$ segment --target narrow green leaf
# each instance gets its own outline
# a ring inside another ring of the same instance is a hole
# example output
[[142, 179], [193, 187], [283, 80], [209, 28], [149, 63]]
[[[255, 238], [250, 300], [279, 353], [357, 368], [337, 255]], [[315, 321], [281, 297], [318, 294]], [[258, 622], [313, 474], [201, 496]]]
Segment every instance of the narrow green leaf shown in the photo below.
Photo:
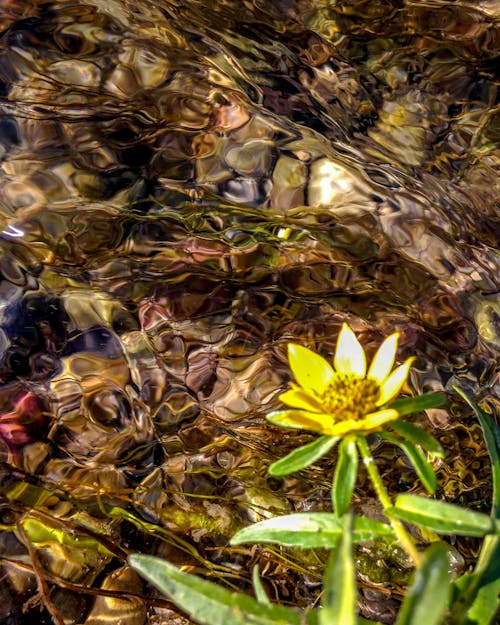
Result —
[[[455, 586], [458, 591], [453, 607], [452, 616], [459, 625], [487, 625], [492, 622], [498, 612], [500, 585], [500, 536], [487, 535], [484, 540], [478, 560], [473, 573], [464, 575], [456, 580]], [[453, 388], [474, 411], [481, 425], [489, 454], [492, 467], [493, 498], [492, 505], [492, 516], [498, 519], [500, 515], [500, 429], [488, 413], [484, 411], [476, 404], [458, 387]]]
[[474, 411], [479, 421], [482, 428], [492, 467], [493, 495], [493, 514], [500, 519], [500, 429], [488, 413], [484, 411], [469, 398], [464, 391], [457, 387], [453, 387], [456, 392], [461, 396]]
[[449, 565], [447, 548], [438, 542], [427, 550], [423, 564], [416, 572], [414, 580], [404, 600], [395, 625], [439, 625], [446, 609], [450, 590], [450, 575], [448, 569]]
[[[281, 516], [265, 520], [242, 529], [234, 535], [231, 541], [231, 545], [238, 545], [248, 543], [275, 543], [285, 546], [291, 546], [305, 548], [335, 548], [343, 532], [343, 522], [332, 513], [322, 512], [308, 512]], [[393, 538], [392, 528], [384, 523], [363, 517], [355, 517], [354, 522], [353, 538], [354, 542], [360, 542], [377, 538]]]
[[398, 438], [387, 433], [380, 433], [380, 437], [393, 443], [401, 448], [403, 452], [407, 455], [417, 474], [426, 489], [430, 494], [434, 494], [437, 484], [436, 476], [431, 465], [423, 453], [410, 441]]
[[489, 535], [485, 537], [479, 557], [474, 572], [480, 574], [484, 583], [489, 584], [491, 581], [500, 580], [500, 535]]
[[401, 494], [397, 498], [394, 506], [385, 510], [386, 514], [432, 530], [438, 533], [463, 535], [480, 537], [485, 535], [498, 533], [500, 526], [488, 515], [466, 509], [460, 506], [415, 495], [407, 494]]
[[[318, 617], [319, 611], [316, 609], [310, 609], [306, 614], [305, 625], [319, 625]], [[367, 625], [371, 625], [372, 624], [365, 624]], [[304, 622], [303, 620], [302, 623]], [[378, 625], [380, 624], [375, 624]]]
[[432, 408], [440, 407], [446, 404], [446, 396], [441, 393], [429, 393], [410, 398], [403, 398], [395, 401], [389, 405], [389, 408], [397, 410], [401, 417], [402, 416]]
[[411, 442], [415, 445], [418, 445], [433, 455], [440, 458], [444, 458], [444, 452], [439, 442], [435, 438], [422, 428], [410, 422], [402, 420], [398, 420], [390, 423], [390, 427], [398, 433], [403, 438]]
[[[117, 555], [111, 551], [96, 537], [83, 534], [74, 529], [69, 530], [56, 521], [48, 520], [44, 520], [43, 518], [27, 514], [22, 521], [22, 527], [28, 538], [34, 543], [45, 543], [51, 541], [58, 542], [59, 544], [68, 546], [72, 548], [93, 550], [107, 556]], [[106, 537], [103, 536], [104, 542]]]
[[488, 625], [499, 622], [492, 620], [499, 615], [499, 604], [500, 578], [498, 578], [486, 584], [482, 580], [473, 602], [467, 612], [463, 621], [464, 625]]
[[299, 447], [283, 458], [270, 465], [269, 470], [270, 475], [275, 476], [284, 476], [296, 472], [309, 466], [318, 460], [332, 449], [338, 441], [339, 437], [321, 436], [305, 446]]
[[[450, 610], [450, 622], [457, 625], [487, 625], [498, 622], [493, 620], [498, 613], [499, 605], [500, 576], [487, 581], [482, 573], [465, 573], [454, 581], [454, 595]], [[498, 537], [486, 536], [485, 542], [490, 539], [496, 540]]]
[[356, 625], [356, 590], [354, 560], [352, 552], [352, 527], [353, 519], [351, 514], [344, 516], [342, 536], [335, 552], [330, 555], [325, 575], [323, 600], [319, 615], [319, 625]]
[[500, 535], [487, 535], [484, 540], [478, 561], [473, 572], [464, 574], [455, 580], [454, 585], [455, 592], [451, 609], [451, 621], [457, 625], [488, 625], [497, 613], [499, 605], [500, 579]]
[[254, 565], [252, 572], [252, 581], [254, 592], [258, 602], [263, 604], [270, 605], [271, 603], [268, 597], [260, 578], [258, 565]]
[[348, 511], [351, 501], [357, 476], [358, 460], [358, 455], [355, 437], [346, 437], [341, 443], [339, 447], [339, 455], [335, 470], [332, 489], [332, 498], [335, 515], [341, 517]]
[[300, 625], [304, 622], [299, 611], [279, 605], [265, 605], [247, 595], [232, 592], [216, 584], [181, 571], [177, 568], [162, 559], [146, 555], [134, 554], [128, 557], [131, 567], [153, 584], [168, 598], [200, 625]]

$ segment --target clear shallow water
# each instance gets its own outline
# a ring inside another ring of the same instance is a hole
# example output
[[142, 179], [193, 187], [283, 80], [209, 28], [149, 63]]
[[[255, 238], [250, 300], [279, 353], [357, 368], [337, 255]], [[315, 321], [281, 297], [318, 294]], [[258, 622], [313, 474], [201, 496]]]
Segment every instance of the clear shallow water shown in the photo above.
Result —
[[[418, 355], [410, 385], [413, 391], [449, 389], [456, 384], [483, 399], [485, 407], [498, 408], [495, 371], [499, 333], [498, 274], [498, 32], [493, 3], [340, 3], [304, 1], [258, 2], [96, 2], [3, 2], [0, 8], [0, 229], [0, 426], [4, 464], [2, 523], [29, 528], [33, 508], [56, 525], [110, 534], [116, 546], [159, 553], [245, 587], [250, 565], [259, 559], [272, 592], [285, 601], [305, 605], [315, 597], [317, 577], [299, 584], [301, 566], [312, 572], [317, 562], [296, 560], [290, 567], [278, 554], [228, 550], [227, 539], [239, 526], [267, 512], [329, 508], [329, 464], [278, 484], [267, 478], [267, 464], [309, 438], [270, 429], [263, 418], [288, 380], [286, 342], [296, 340], [332, 356], [339, 325], [348, 320], [370, 352], [394, 327], [401, 332], [400, 358]], [[143, 591], [119, 559], [51, 541], [34, 541], [34, 553], [19, 529], [2, 533], [2, 553], [38, 563], [50, 581], [50, 603], [71, 623], [117, 618], [106, 603], [69, 586]], [[450, 451], [439, 471], [443, 497], [487, 510], [489, 475], [480, 431], [462, 407], [452, 405], [452, 416], [435, 411], [424, 420]], [[5, 564], [3, 618], [27, 623], [38, 606], [21, 606], [35, 591], [29, 565]], [[115, 506], [185, 538], [198, 555], [184, 553], [172, 537], [165, 544], [109, 510]], [[391, 622], [391, 579], [380, 596], [368, 574], [364, 611]], [[158, 607], [154, 618], [135, 606], [118, 604], [131, 623], [176, 622]], [[409, 470], [392, 485], [394, 492], [411, 488], [416, 479]], [[382, 447], [379, 460], [388, 467], [405, 461]], [[360, 482], [360, 506], [370, 506], [370, 495]], [[460, 557], [472, 558], [474, 546], [463, 543]]]

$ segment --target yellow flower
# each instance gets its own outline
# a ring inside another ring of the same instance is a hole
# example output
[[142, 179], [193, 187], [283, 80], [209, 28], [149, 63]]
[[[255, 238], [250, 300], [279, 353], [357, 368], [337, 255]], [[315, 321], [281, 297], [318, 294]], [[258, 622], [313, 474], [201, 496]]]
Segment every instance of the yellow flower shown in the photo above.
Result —
[[398, 418], [399, 414], [395, 409], [387, 408], [388, 402], [397, 396], [408, 376], [410, 366], [415, 358], [410, 358], [393, 370], [399, 335], [395, 333], [386, 338], [377, 351], [367, 372], [366, 356], [362, 346], [349, 326], [344, 323], [339, 335], [332, 367], [322, 356], [302, 346], [293, 343], [288, 346], [289, 363], [296, 382], [291, 384], [291, 389], [281, 394], [278, 398], [292, 409], [277, 411], [267, 416], [270, 421], [281, 426], [311, 430], [322, 434], [341, 437], [351, 433], [365, 433], [380, 429], [383, 425]]

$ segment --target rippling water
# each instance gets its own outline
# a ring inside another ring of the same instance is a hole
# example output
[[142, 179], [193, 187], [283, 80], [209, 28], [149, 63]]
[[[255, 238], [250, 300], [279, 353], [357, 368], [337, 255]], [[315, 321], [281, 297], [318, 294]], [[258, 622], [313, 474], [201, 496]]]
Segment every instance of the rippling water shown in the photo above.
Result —
[[[120, 621], [132, 625], [185, 622], [157, 599], [148, 604], [107, 597], [113, 590], [142, 595], [141, 583], [124, 565], [125, 550], [147, 550], [245, 588], [250, 565], [259, 561], [272, 596], [303, 606], [316, 597], [321, 557], [315, 555], [229, 549], [226, 542], [236, 529], [267, 514], [329, 507], [329, 463], [278, 482], [267, 477], [267, 465], [309, 437], [272, 429], [263, 418], [288, 380], [285, 343], [294, 339], [331, 357], [340, 325], [347, 320], [370, 351], [395, 327], [402, 334], [399, 357], [418, 355], [409, 390], [419, 392], [460, 386], [478, 397], [490, 412], [498, 408], [495, 369], [499, 351], [499, 204], [498, 8], [494, 2], [281, 0], [269, 1], [103, 0], [61, 1], [0, 0], [0, 417], [2, 558], [1, 621], [10, 624], [66, 622], [93, 625]], [[436, 410], [422, 418], [450, 452], [438, 468], [442, 496], [482, 510], [488, 508], [489, 470], [479, 427], [462, 407], [452, 404], [451, 414]], [[391, 598], [392, 578], [375, 579], [367, 572], [361, 612], [391, 623], [398, 594]], [[412, 489], [416, 477], [383, 445], [378, 451], [382, 467], [399, 463], [403, 476], [393, 480], [392, 491]], [[70, 535], [91, 540], [106, 535], [108, 550], [62, 538]], [[456, 560], [473, 558], [475, 545], [462, 543]], [[371, 500], [361, 481], [359, 505], [369, 509]], [[145, 522], [163, 527], [166, 535], [153, 537]]]

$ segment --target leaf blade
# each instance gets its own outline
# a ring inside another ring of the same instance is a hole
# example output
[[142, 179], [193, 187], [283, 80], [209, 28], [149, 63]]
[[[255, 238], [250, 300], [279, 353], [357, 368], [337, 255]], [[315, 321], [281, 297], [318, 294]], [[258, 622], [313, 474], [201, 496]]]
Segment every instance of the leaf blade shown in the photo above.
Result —
[[443, 394], [434, 392], [412, 397], [399, 399], [391, 403], [388, 408], [397, 410], [400, 416], [422, 411], [427, 409], [440, 407], [446, 404], [446, 396]]
[[319, 625], [356, 625], [356, 599], [357, 593], [356, 589], [354, 561], [352, 551], [352, 528], [353, 518], [350, 513], [344, 517], [342, 535], [336, 552], [330, 556], [325, 574], [323, 602], [319, 612]]
[[483, 433], [490, 458], [492, 467], [493, 489], [493, 512], [498, 519], [500, 516], [500, 429], [489, 415], [470, 399], [464, 391], [457, 387], [453, 387], [454, 389], [474, 411], [480, 423]]
[[404, 600], [395, 625], [439, 625], [447, 605], [450, 592], [450, 575], [448, 569], [448, 555], [446, 547], [441, 542], [429, 547], [425, 555], [423, 564], [416, 572], [414, 580]]
[[252, 583], [255, 595], [258, 602], [263, 604], [270, 605], [271, 603], [268, 597], [260, 578], [258, 565], [255, 565], [252, 570]]
[[492, 518], [485, 514], [466, 509], [454, 504], [405, 493], [398, 495], [394, 506], [385, 510], [386, 514], [442, 534], [454, 534], [479, 537], [498, 533], [499, 527]]
[[410, 441], [395, 437], [388, 433], [380, 433], [380, 437], [391, 442], [401, 448], [410, 461], [418, 476], [429, 494], [434, 494], [437, 486], [437, 481], [435, 473], [431, 465], [423, 453]]
[[411, 442], [415, 445], [419, 445], [426, 451], [437, 457], [442, 458], [444, 457], [444, 452], [442, 447], [438, 441], [430, 434], [427, 431], [413, 423], [403, 420], [398, 420], [391, 423], [391, 428], [397, 432], [401, 437]]
[[340, 443], [338, 459], [335, 470], [332, 488], [332, 501], [335, 514], [339, 517], [344, 516], [348, 510], [351, 502], [357, 476], [358, 460], [359, 460], [355, 437], [347, 437]]
[[174, 603], [187, 614], [201, 625], [246, 625], [301, 625], [303, 621], [299, 612], [284, 606], [263, 604], [249, 596], [238, 593], [234, 593], [216, 584], [181, 571], [166, 561], [152, 556], [140, 554], [131, 554], [128, 559], [131, 567], [154, 585]]
[[339, 437], [322, 436], [303, 446], [294, 450], [289, 454], [283, 458], [271, 464], [269, 468], [270, 475], [277, 477], [284, 476], [306, 468], [318, 460], [332, 449], [338, 441]]
[[[491, 623], [498, 609], [498, 597], [500, 590], [500, 536], [487, 535], [484, 540], [478, 560], [473, 573], [467, 573], [456, 580], [455, 585], [458, 594], [454, 608], [453, 616], [459, 625], [472, 625], [476, 624], [485, 625]], [[493, 494], [492, 499], [492, 516], [498, 519], [500, 514], [500, 429], [489, 415], [470, 399], [464, 391], [457, 387], [452, 387], [474, 411], [482, 428], [492, 467]]]
[[[337, 517], [332, 513], [322, 512], [313, 512], [309, 513], [296, 513], [265, 520], [242, 529], [235, 534], [229, 543], [234, 546], [249, 543], [275, 543], [285, 546], [308, 548], [335, 548], [342, 534], [343, 528], [342, 520]], [[392, 528], [384, 523], [363, 517], [354, 517], [353, 539], [355, 543], [376, 538], [394, 538]]]

